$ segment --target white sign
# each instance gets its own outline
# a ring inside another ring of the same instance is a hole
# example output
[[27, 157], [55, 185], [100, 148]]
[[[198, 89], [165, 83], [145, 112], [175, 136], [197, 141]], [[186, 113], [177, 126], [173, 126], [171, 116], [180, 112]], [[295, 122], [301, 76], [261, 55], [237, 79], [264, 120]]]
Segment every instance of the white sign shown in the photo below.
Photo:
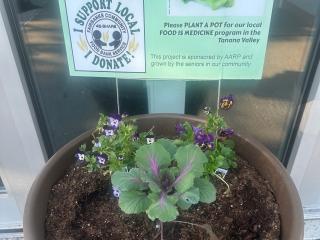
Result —
[[85, 0], [65, 0], [65, 6], [68, 18], [69, 37], [70, 37], [74, 67], [75, 71], [106, 72], [121, 72], [144, 73], [146, 64], [145, 57], [144, 15], [144, 10], [143, 1], [122, 0], [121, 2], [109, 0], [93, 0], [89, 1]]

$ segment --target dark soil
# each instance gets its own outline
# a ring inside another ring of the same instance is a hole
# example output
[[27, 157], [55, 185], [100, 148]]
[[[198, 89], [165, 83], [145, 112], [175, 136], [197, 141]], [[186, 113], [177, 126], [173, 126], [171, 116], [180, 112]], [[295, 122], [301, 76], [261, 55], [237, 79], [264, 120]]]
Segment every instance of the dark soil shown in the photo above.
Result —
[[[116, 200], [112, 195], [111, 187], [108, 179], [102, 175], [97, 173], [88, 174], [84, 168], [77, 166], [73, 166], [64, 177], [52, 188], [46, 221], [46, 240], [156, 240], [160, 239], [159, 228], [144, 215], [127, 215], [121, 212]], [[280, 239], [280, 219], [278, 206], [270, 186], [257, 172], [243, 160], [239, 160], [237, 169], [230, 171], [226, 178], [231, 188], [231, 193], [227, 196], [223, 194], [226, 189], [220, 180], [215, 179], [217, 190], [217, 201], [212, 204], [199, 204], [186, 211], [181, 211], [178, 220], [198, 224], [209, 224], [214, 232], [220, 239], [245, 240], [261, 239], [266, 240]], [[178, 223], [165, 223], [165, 240], [205, 240], [210, 239], [206, 231], [200, 228], [186, 224]]]

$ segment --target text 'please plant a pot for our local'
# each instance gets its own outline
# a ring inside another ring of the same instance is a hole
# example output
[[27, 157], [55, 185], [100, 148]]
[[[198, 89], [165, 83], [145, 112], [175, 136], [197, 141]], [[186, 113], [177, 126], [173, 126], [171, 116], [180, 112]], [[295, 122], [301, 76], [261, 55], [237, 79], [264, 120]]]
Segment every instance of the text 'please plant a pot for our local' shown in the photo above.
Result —
[[[303, 221], [300, 201], [293, 183], [277, 159], [261, 145], [235, 134], [232, 129], [228, 128], [222, 117], [206, 108], [206, 119], [173, 114], [144, 115], [133, 117], [121, 116], [117, 114], [106, 116], [101, 114], [97, 127], [94, 131], [87, 132], [65, 146], [54, 155], [36, 180], [29, 194], [24, 215], [24, 231], [26, 240], [57, 239], [162, 239], [208, 239], [212, 240], [227, 239], [270, 239], [303, 240]], [[232, 96], [221, 98], [220, 107], [225, 110], [231, 107], [234, 100]]]

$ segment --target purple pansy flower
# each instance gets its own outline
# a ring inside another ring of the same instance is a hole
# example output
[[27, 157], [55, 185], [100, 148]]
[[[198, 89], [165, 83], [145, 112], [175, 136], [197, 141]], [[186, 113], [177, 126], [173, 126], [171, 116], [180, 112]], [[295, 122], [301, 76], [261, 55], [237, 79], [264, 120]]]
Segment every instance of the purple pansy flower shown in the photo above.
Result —
[[117, 114], [111, 114], [108, 119], [108, 125], [109, 125], [115, 128], [118, 128], [119, 125], [121, 120], [122, 120], [122, 119], [121, 115]]
[[103, 127], [104, 133], [106, 136], [113, 136], [115, 133], [115, 128], [112, 126], [106, 125]]
[[194, 134], [195, 135], [199, 134], [203, 132], [203, 129], [202, 129], [198, 127], [192, 126], [192, 127]]
[[76, 154], [75, 155], [76, 159], [79, 161], [84, 161], [85, 159], [85, 155], [83, 151], [78, 150]]
[[106, 154], [102, 153], [98, 154], [96, 154], [96, 161], [101, 165], [105, 165], [108, 159], [108, 156]]
[[207, 115], [209, 115], [211, 112], [211, 108], [207, 106], [205, 108], [204, 106], [203, 112]]
[[113, 186], [112, 188], [114, 197], [119, 198], [121, 193], [120, 189], [116, 187]]
[[230, 94], [230, 95], [222, 97], [220, 100], [220, 108], [224, 110], [227, 110], [231, 108], [234, 102], [234, 98], [233, 95]]
[[206, 134], [204, 131], [200, 130], [195, 135], [194, 139], [196, 144], [200, 146], [203, 150], [209, 149], [213, 149], [214, 147], [214, 136], [211, 134]]
[[139, 140], [139, 136], [140, 136], [138, 132], [136, 132], [132, 137], [133, 142], [134, 141], [138, 141]]
[[101, 144], [98, 138], [95, 138], [93, 142], [94, 143], [94, 147], [98, 148], [101, 147]]
[[184, 133], [185, 131], [185, 129], [182, 123], [177, 123], [175, 127], [176, 131], [177, 134], [180, 135]]
[[225, 129], [221, 129], [219, 132], [219, 136], [222, 137], [229, 137], [233, 136], [234, 132], [235, 131], [231, 128], [227, 128]]

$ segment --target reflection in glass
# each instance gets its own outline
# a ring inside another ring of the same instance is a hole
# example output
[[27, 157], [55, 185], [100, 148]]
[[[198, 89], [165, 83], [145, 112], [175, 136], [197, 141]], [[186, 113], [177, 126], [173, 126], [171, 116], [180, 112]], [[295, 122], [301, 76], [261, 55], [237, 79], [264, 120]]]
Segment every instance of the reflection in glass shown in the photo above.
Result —
[[5, 192], [5, 188], [1, 178], [0, 176], [0, 194], [4, 192]]
[[[43, 118], [43, 122], [39, 121], [44, 127], [48, 137], [51, 146], [51, 150], [47, 150], [50, 156], [63, 145], [78, 135], [94, 127], [99, 116], [100, 112], [106, 113], [117, 112], [117, 103], [115, 79], [80, 77], [70, 77], [68, 67], [58, 6], [58, 1], [32, 0], [16, 0], [9, 3], [15, 12], [20, 26], [26, 58], [28, 62], [31, 78], [32, 92], [35, 96], [35, 100], [39, 106], [39, 110]], [[145, 83], [144, 81], [135, 81], [119, 80], [120, 106], [121, 112], [125, 112], [132, 115], [147, 112], [147, 97]]]
[[[314, 54], [311, 49], [316, 33], [319, 28], [318, 18], [319, 18], [320, 1], [289, 0], [275, 5], [272, 18], [270, 33], [265, 63], [263, 79], [259, 81], [245, 80], [226, 80], [222, 81], [222, 95], [234, 94], [236, 99], [234, 106], [230, 111], [221, 111], [228, 123], [241, 133], [254, 137], [259, 140], [282, 160], [288, 141], [288, 137], [301, 98], [303, 86], [306, 83], [305, 74], [309, 66], [307, 65], [310, 54]], [[217, 94], [217, 83], [213, 82], [191, 82], [187, 84], [187, 93], [186, 112], [190, 114], [200, 114], [202, 107], [208, 105], [215, 105]]]

